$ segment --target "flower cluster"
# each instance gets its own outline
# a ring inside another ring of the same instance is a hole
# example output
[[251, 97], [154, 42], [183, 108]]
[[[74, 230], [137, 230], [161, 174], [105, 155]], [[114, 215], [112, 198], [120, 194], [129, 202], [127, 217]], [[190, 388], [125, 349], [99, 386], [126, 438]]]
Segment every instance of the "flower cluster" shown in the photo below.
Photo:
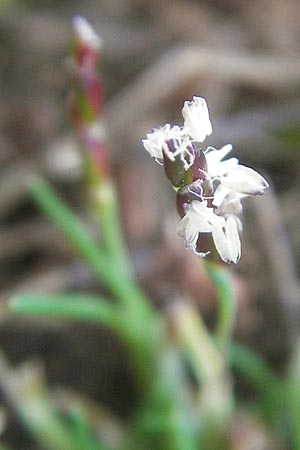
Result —
[[241, 199], [248, 196], [262, 195], [268, 186], [267, 182], [262, 176], [252, 169], [240, 164], [237, 158], [224, 159], [232, 149], [232, 145], [226, 145], [219, 150], [209, 147], [205, 150], [200, 149], [199, 145], [213, 132], [205, 99], [194, 96], [192, 101], [185, 101], [182, 111], [184, 122], [183, 127], [167, 125], [148, 133], [142, 144], [150, 155], [163, 164], [166, 175], [177, 192], [177, 205], [178, 211], [182, 218], [179, 224], [178, 235], [184, 239], [186, 247], [193, 250], [198, 256], [205, 257], [209, 252], [201, 251], [204, 235], [211, 235], [214, 245], [222, 260], [228, 263], [232, 262], [237, 263], [241, 254], [241, 247], [239, 233], [242, 227], [239, 216], [242, 211]]

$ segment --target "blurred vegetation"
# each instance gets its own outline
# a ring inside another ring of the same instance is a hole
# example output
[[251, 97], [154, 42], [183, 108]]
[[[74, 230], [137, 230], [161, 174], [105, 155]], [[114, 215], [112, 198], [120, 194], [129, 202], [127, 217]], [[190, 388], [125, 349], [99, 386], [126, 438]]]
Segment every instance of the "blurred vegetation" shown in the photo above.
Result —
[[[24, 2], [4, 1], [0, 3], [1, 98], [0, 165], [0, 277], [1, 283], [0, 332], [1, 450], [135, 450], [184, 449], [277, 450], [300, 449], [299, 407], [299, 276], [300, 264], [299, 203], [300, 43], [300, 6], [298, 0], [213, 1], [109, 0]], [[203, 265], [185, 250], [173, 231], [176, 225], [170, 191], [161, 174], [141, 151], [141, 139], [149, 129], [167, 121], [176, 124], [182, 102], [195, 94], [208, 98], [214, 129], [212, 145], [218, 147], [230, 141], [242, 162], [260, 168], [273, 185], [267, 195], [246, 207], [242, 260], [230, 273], [210, 264]], [[66, 59], [72, 31], [71, 20], [76, 13], [86, 15], [104, 41], [100, 64], [106, 94], [103, 111], [107, 132], [106, 140], [111, 159], [111, 200], [104, 216], [90, 201], [77, 145], [70, 126], [66, 105], [71, 73]], [[123, 249], [119, 266], [115, 242]], [[55, 191], [41, 178], [32, 176], [37, 173], [49, 180]], [[61, 234], [45, 219], [45, 213], [57, 227]]]

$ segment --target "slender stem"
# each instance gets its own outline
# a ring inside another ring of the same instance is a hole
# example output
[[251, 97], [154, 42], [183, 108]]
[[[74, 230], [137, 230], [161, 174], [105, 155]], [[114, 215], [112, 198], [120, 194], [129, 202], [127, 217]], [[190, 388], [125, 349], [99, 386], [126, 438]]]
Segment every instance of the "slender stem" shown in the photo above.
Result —
[[91, 268], [104, 285], [115, 295], [126, 308], [136, 309], [140, 309], [140, 313], [145, 313], [150, 314], [150, 309], [148, 301], [132, 280], [128, 278], [125, 271], [120, 271], [107, 256], [79, 221], [75, 214], [58, 197], [46, 182], [41, 179], [37, 179], [31, 187], [32, 194], [34, 199], [38, 205], [58, 227]]
[[[131, 261], [130, 263], [128, 252], [125, 244], [122, 230], [120, 224], [121, 224], [119, 212], [119, 207], [115, 188], [110, 180], [103, 181], [103, 182], [100, 186], [95, 188], [99, 191], [98, 192], [94, 207], [96, 215], [100, 224], [101, 228], [103, 245], [114, 264], [120, 270], [125, 273], [128, 278], [132, 278]], [[98, 196], [102, 197], [99, 200]]]
[[224, 267], [212, 262], [204, 261], [204, 267], [216, 290], [218, 305], [218, 310], [217, 321], [215, 331], [217, 341], [221, 348], [226, 351], [226, 349], [231, 340], [236, 318], [236, 300], [233, 291], [231, 275], [227, 267]]
[[193, 307], [190, 305], [182, 305], [177, 305], [176, 318], [176, 329], [181, 343], [188, 356], [191, 365], [200, 385], [209, 381], [213, 377], [222, 372], [224, 367], [223, 361], [217, 349], [214, 347], [204, 323]]
[[[155, 375], [152, 379], [151, 389], [149, 390], [143, 403], [135, 416], [132, 432], [131, 439], [137, 443], [142, 447], [153, 448], [155, 443], [155, 450], [197, 450], [195, 431], [192, 422], [192, 412], [186, 398], [185, 372], [183, 363], [180, 352], [177, 346], [165, 345], [157, 350], [160, 354], [155, 369]], [[172, 383], [170, 383], [170, 374], [172, 374]]]
[[101, 323], [110, 326], [114, 326], [118, 320], [119, 312], [117, 307], [109, 303], [105, 300], [101, 298], [93, 298], [87, 295], [78, 295], [74, 294], [66, 295], [38, 295], [27, 294], [23, 295], [19, 295], [11, 299], [9, 303], [9, 309], [14, 312], [20, 314], [43, 315], [76, 319], [86, 322], [97, 323]]
[[74, 436], [79, 445], [82, 450], [109, 450], [102, 445], [99, 441], [97, 441], [93, 435], [93, 432], [83, 413], [78, 406], [71, 411], [72, 424], [74, 429]]
[[153, 371], [156, 367], [155, 362], [157, 348], [160, 348], [163, 341], [163, 330], [162, 325], [158, 317], [154, 316], [151, 320], [132, 311], [125, 312], [122, 306], [109, 303], [105, 299], [86, 295], [71, 294], [53, 295], [46, 295], [24, 294], [12, 298], [9, 303], [9, 309], [14, 313], [30, 315], [45, 315], [55, 317], [73, 319], [85, 322], [104, 325], [114, 330], [121, 338], [127, 346], [137, 370], [137, 374], [138, 382], [143, 392], [147, 390], [152, 381]]
[[225, 420], [232, 408], [232, 394], [225, 363], [221, 353], [214, 345], [206, 327], [201, 317], [191, 305], [183, 304], [178, 305], [174, 315], [176, 322], [176, 330], [178, 334], [179, 341], [189, 360], [190, 365], [198, 382], [201, 387], [205, 400], [206, 414], [214, 416], [215, 426], [219, 427], [221, 423], [225, 424]]
[[24, 367], [19, 370], [12, 370], [3, 353], [0, 353], [0, 380], [1, 388], [7, 399], [16, 410], [22, 422], [41, 446], [48, 450], [81, 450], [78, 446], [68, 426], [59, 415], [45, 387], [43, 379], [40, 372], [30, 366]]
[[285, 390], [285, 395], [286, 407], [287, 415], [289, 419], [290, 437], [292, 444], [293, 450], [300, 450], [300, 428], [299, 424], [300, 410], [300, 398], [299, 385], [300, 363], [300, 352], [299, 348], [300, 340], [298, 337], [291, 359], [288, 373], [284, 382]]

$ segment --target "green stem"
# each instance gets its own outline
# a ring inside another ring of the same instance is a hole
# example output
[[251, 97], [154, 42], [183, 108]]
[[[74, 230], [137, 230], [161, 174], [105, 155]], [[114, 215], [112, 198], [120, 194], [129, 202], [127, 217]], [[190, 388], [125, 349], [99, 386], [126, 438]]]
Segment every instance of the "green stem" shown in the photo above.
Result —
[[72, 211], [57, 196], [47, 183], [41, 179], [37, 179], [33, 184], [31, 188], [32, 194], [34, 199], [37, 204], [62, 232], [91, 268], [104, 285], [113, 293], [127, 309], [139, 309], [141, 313], [151, 314], [148, 301], [132, 280], [128, 279], [125, 271], [121, 272], [103, 252], [97, 243], [86, 230]]
[[[37, 441], [40, 442], [43, 447], [48, 450], [82, 450], [74, 438], [69, 429], [63, 425], [61, 421], [51, 409], [48, 403], [33, 404], [31, 409], [30, 401], [27, 406], [19, 405], [19, 414], [23, 423]], [[35, 408], [37, 413], [33, 418], [32, 409]]]
[[134, 364], [137, 370], [137, 380], [142, 392], [146, 392], [152, 382], [153, 373], [155, 369], [156, 365], [155, 361], [157, 349], [162, 345], [163, 339], [163, 328], [158, 316], [155, 315], [151, 318], [141, 316], [133, 311], [125, 312], [122, 306], [112, 304], [102, 298], [85, 295], [71, 294], [54, 295], [50, 294], [46, 295], [24, 294], [12, 298], [9, 303], [9, 309], [14, 313], [30, 315], [45, 315], [55, 317], [73, 319], [85, 322], [104, 325], [112, 329], [124, 342], [127, 346]]
[[186, 353], [194, 373], [200, 385], [209, 382], [212, 377], [218, 376], [222, 373], [224, 366], [221, 356], [213, 344], [203, 321], [195, 309], [190, 305], [182, 305], [177, 306], [178, 311], [176, 311], [176, 328], [181, 345]]
[[292, 443], [292, 450], [300, 450], [300, 423], [299, 425], [300, 411], [299, 380], [297, 380], [297, 383], [293, 382], [287, 383], [285, 387], [286, 395], [286, 412], [288, 419], [288, 423], [290, 439]]
[[204, 266], [208, 275], [216, 290], [218, 305], [218, 313], [215, 333], [217, 341], [221, 348], [226, 351], [226, 349], [231, 340], [236, 320], [236, 303], [232, 283], [232, 277], [227, 267], [222, 266], [212, 262], [204, 261]]
[[[160, 356], [157, 361], [155, 374], [152, 378], [152, 384], [145, 399], [137, 412], [132, 429], [131, 440], [141, 446], [139, 447], [155, 448], [155, 450], [197, 450], [195, 432], [192, 420], [192, 414], [189, 403], [186, 398], [186, 375], [184, 365], [178, 348], [166, 345], [159, 347]], [[170, 383], [170, 374], [172, 374], [172, 383]]]
[[290, 438], [292, 445], [293, 450], [300, 450], [300, 425], [299, 421], [300, 415], [300, 394], [299, 387], [300, 365], [300, 348], [299, 350], [300, 339], [298, 338], [295, 344], [290, 363], [288, 373], [284, 381], [284, 385], [286, 408], [286, 414], [288, 418], [288, 423]]
[[81, 450], [109, 450], [100, 443], [100, 442], [96, 440], [95, 436], [93, 435], [93, 431], [89, 425], [83, 413], [80, 408], [74, 408], [71, 412], [72, 423], [74, 430], [74, 436]]
[[19, 295], [11, 299], [9, 303], [9, 309], [14, 312], [20, 314], [43, 315], [76, 319], [86, 322], [99, 323], [109, 326], [115, 326], [119, 313], [118, 308], [101, 298], [95, 298], [85, 295], [72, 294], [66, 295], [47, 295], [43, 294], [39, 295], [26, 294]]
[[33, 367], [28, 366], [24, 367], [19, 370], [12, 370], [4, 355], [0, 352], [0, 381], [2, 390], [7, 399], [17, 412], [23, 424], [30, 432], [36, 441], [44, 448], [48, 450], [81, 450], [77, 445], [68, 426], [60, 416], [47, 391], [40, 371]]
[[107, 253], [111, 259], [121, 272], [124, 272], [128, 278], [132, 277], [131, 263], [129, 259], [128, 252], [125, 244], [122, 230], [120, 225], [121, 223], [119, 212], [119, 207], [115, 188], [110, 180], [108, 181], [102, 181], [102, 184], [98, 187], [93, 189], [99, 191], [97, 195], [92, 195], [95, 200], [95, 212], [101, 227], [103, 243]]
[[227, 368], [223, 357], [218, 348], [214, 345], [206, 327], [201, 317], [195, 309], [191, 305], [183, 304], [177, 306], [177, 311], [175, 311], [176, 329], [179, 341], [188, 358], [190, 365], [206, 399], [204, 409], [206, 408], [205, 414], [213, 419], [216, 429], [223, 426], [231, 411], [233, 402], [231, 388], [228, 377]]

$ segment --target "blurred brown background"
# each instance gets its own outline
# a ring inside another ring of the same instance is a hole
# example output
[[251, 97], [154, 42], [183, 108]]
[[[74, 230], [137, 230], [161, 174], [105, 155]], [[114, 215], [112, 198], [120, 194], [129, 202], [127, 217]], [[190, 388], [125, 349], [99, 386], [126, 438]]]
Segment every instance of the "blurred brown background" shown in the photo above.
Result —
[[207, 98], [214, 131], [208, 142], [217, 147], [231, 142], [242, 163], [252, 165], [270, 180], [272, 187], [263, 198], [247, 201], [245, 207], [242, 260], [236, 269], [236, 287], [239, 299], [240, 317], [237, 333], [240, 338], [259, 348], [279, 371], [285, 360], [286, 351], [299, 325], [299, 299], [298, 278], [300, 267], [299, 198], [300, 194], [300, 4], [298, 0], [217, 0], [213, 1], [107, 0], [78, 0], [0, 2], [0, 84], [1, 88], [0, 117], [0, 261], [1, 299], [0, 332], [1, 345], [14, 363], [36, 355], [44, 361], [49, 382], [70, 385], [96, 399], [102, 399], [124, 415], [130, 409], [133, 387], [126, 361], [117, 342], [108, 333], [55, 321], [12, 318], [5, 311], [6, 300], [16, 292], [57, 292], [75, 290], [98, 290], [89, 272], [76, 260], [70, 247], [33, 205], [27, 187], [33, 173], [43, 173], [71, 204], [86, 223], [97, 232], [89, 213], [81, 176], [79, 156], [67, 113], [68, 74], [66, 60], [72, 31], [71, 20], [75, 14], [84, 14], [104, 41], [101, 70], [106, 89], [105, 110], [107, 141], [120, 194], [123, 221], [130, 250], [140, 281], [159, 305], [165, 305], [175, 293], [183, 292], [199, 304], [208, 321], [213, 317], [210, 287], [206, 285], [195, 257], [185, 251], [175, 232], [177, 221], [173, 193], [161, 170], [142, 148], [141, 141], [147, 131], [166, 122], [181, 123], [180, 113], [183, 101], [197, 95]]

